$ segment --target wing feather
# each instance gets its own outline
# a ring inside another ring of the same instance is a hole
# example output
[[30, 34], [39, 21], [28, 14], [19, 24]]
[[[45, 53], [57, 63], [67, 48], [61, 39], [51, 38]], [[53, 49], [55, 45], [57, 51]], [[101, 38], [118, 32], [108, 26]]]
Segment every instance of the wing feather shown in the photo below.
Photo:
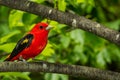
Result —
[[27, 34], [27, 35], [23, 37], [23, 38], [19, 40], [17, 44], [10, 55], [9, 58], [6, 59], [7, 61], [10, 60], [17, 55], [23, 50], [28, 47], [29, 47], [32, 42], [33, 38], [33, 35], [31, 34]]

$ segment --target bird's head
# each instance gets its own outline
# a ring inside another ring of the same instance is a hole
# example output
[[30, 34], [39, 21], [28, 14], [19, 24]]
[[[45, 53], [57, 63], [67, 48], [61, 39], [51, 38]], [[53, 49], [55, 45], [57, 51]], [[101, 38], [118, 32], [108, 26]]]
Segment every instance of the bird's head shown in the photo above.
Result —
[[39, 23], [37, 23], [30, 32], [32, 32], [42, 34], [43, 32], [43, 34], [47, 33], [48, 35], [49, 30], [53, 27], [47, 24], [49, 23], [41, 22]]

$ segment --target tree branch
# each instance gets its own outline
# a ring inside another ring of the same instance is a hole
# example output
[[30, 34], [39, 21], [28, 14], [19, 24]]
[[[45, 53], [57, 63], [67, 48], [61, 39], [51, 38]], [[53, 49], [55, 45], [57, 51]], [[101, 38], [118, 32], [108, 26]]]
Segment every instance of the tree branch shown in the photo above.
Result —
[[85, 18], [81, 16], [79, 16], [75, 14], [68, 13], [62, 12], [46, 6], [33, 2], [26, 0], [0, 0], [0, 5], [2, 5], [12, 8], [19, 10], [25, 11], [31, 13], [35, 14], [39, 16], [44, 16], [42, 17], [48, 18], [52, 20], [54, 20], [64, 24], [66, 24], [75, 28], [79, 28], [89, 32], [91, 32], [97, 35], [118, 45], [120, 45], [120, 34], [119, 32], [108, 28], [98, 23]]
[[[120, 33], [114, 30], [107, 28], [104, 26], [96, 22], [94, 22], [90, 20], [80, 16], [74, 14], [62, 12], [46, 6], [36, 3], [26, 0], [0, 0], [0, 5], [2, 5], [19, 10], [20, 10], [32, 13], [37, 15], [42, 16], [49, 19], [57, 21], [61, 23], [66, 24], [75, 28], [79, 28], [89, 32], [91, 32], [110, 41], [119, 45], [120, 45]], [[27, 63], [23, 62], [1, 62], [0, 65], [0, 71], [6, 72], [9, 71], [22, 71], [39, 72], [45, 72], [56, 73], [67, 74], [75, 76], [79, 76], [84, 77], [95, 80], [119, 80], [120, 78], [120, 73], [108, 71], [101, 70], [93, 68], [92, 68], [81, 66], [70, 65], [56, 64], [44, 62], [31, 62]]]
[[22, 71], [26, 72], [30, 71], [28, 72], [42, 72], [57, 73], [66, 74], [74, 76], [78, 76], [83, 77], [94, 80], [120, 80], [120, 73], [108, 71], [96, 69], [97, 68], [93, 68], [82, 66], [71, 65], [57, 64], [45, 62], [27, 62], [29, 63], [25, 62], [1, 62], [0, 65], [0, 71], [5, 72], [11, 71], [18, 72], [18, 71], [22, 72]]

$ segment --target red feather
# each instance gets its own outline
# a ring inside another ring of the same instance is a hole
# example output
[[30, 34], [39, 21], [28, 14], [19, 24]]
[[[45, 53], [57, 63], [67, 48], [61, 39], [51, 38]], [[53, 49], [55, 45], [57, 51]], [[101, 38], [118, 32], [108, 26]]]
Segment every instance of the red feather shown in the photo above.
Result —
[[[19, 41], [12, 53], [9, 55], [5, 61], [10, 61], [19, 60], [20, 56], [21, 57], [26, 60], [30, 58], [33, 58], [42, 52], [45, 47], [47, 43], [49, 30], [47, 30], [48, 26], [48, 24], [46, 23], [39, 23], [35, 25], [31, 31], [26, 34], [28, 35], [32, 35], [33, 36], [30, 41], [28, 37], [23, 39], [21, 39], [21, 42]], [[21, 51], [17, 53], [14, 52], [18, 50], [20, 50], [21, 50]], [[22, 50], [21, 49], [19, 49], [19, 45], [20, 47], [20, 48], [24, 48]], [[24, 47], [21, 47], [22, 45]]]

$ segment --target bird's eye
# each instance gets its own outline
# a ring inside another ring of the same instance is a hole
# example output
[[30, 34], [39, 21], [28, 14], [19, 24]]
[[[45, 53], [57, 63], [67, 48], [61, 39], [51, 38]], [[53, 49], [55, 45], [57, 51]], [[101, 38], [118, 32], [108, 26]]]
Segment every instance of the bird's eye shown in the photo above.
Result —
[[43, 26], [40, 26], [40, 29], [43, 29]]

